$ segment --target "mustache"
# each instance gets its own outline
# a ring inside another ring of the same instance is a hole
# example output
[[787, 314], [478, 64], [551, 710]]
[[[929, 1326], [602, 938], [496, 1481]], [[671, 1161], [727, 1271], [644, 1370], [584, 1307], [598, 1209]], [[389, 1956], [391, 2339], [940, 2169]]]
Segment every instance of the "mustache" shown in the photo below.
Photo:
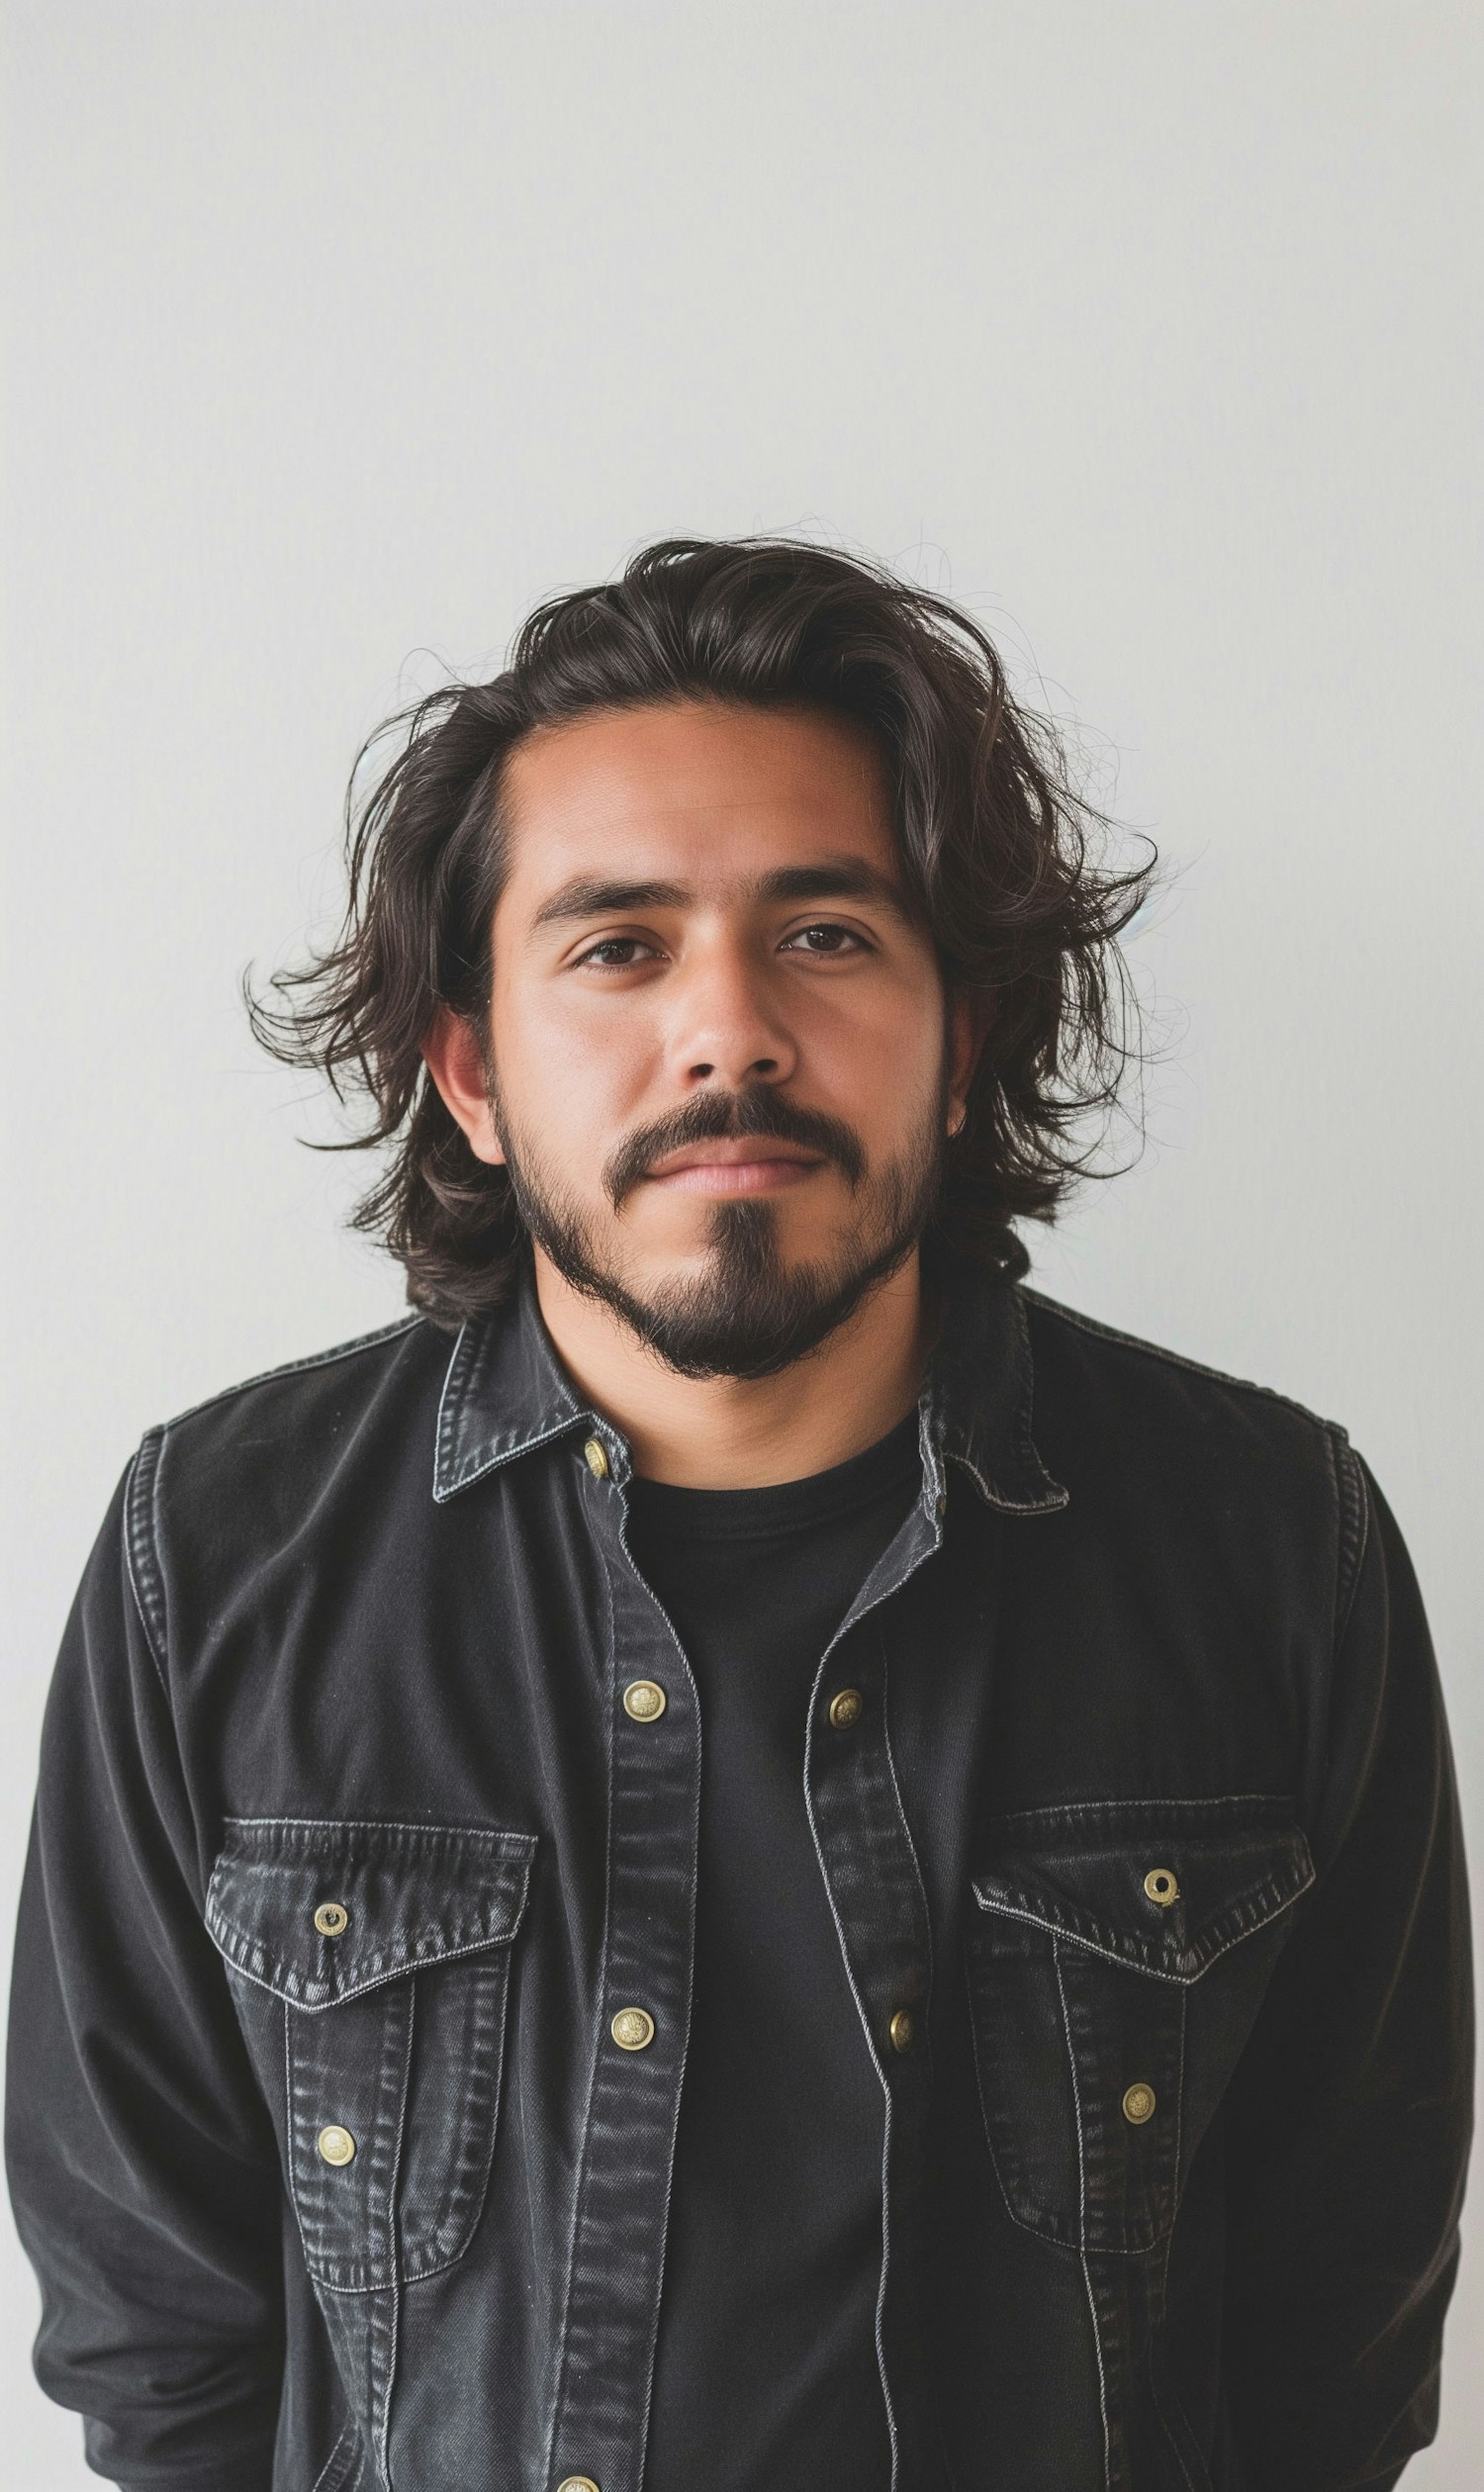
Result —
[[615, 1212], [658, 1158], [689, 1146], [707, 1141], [765, 1138], [788, 1142], [821, 1154], [838, 1165], [853, 1190], [859, 1187], [867, 1170], [866, 1153], [851, 1127], [823, 1112], [799, 1106], [777, 1091], [759, 1087], [736, 1093], [703, 1092], [672, 1114], [635, 1131], [611, 1154], [603, 1170], [603, 1183]]

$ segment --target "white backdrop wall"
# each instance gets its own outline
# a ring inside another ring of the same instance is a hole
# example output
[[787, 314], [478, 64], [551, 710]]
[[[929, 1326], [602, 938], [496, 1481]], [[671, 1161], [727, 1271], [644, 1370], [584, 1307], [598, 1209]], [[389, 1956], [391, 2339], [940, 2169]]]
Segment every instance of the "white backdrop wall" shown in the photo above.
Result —
[[[9, 1431], [0, 1861], [7, 1937], [48, 1668], [72, 1589], [115, 1480], [144, 1426], [231, 1381], [397, 1315], [398, 1274], [339, 1229], [357, 1170], [297, 1147], [324, 1123], [303, 1084], [253, 1055], [235, 991], [242, 967], [285, 961], [334, 913], [340, 790], [363, 731], [445, 665], [489, 672], [537, 596], [610, 571], [651, 534], [792, 528], [872, 551], [967, 601], [1000, 638], [1022, 692], [1066, 718], [1122, 818], [1158, 837], [1174, 877], [1133, 947], [1160, 1042], [1143, 1159], [1034, 1246], [1042, 1286], [1346, 1422], [1410, 1535], [1438, 1642], [1477, 1857], [1484, 1857], [1484, 1702], [1480, 1698], [1479, 949], [1478, 304], [1481, 20], [1464, 6], [1356, 0], [979, 0], [957, 7], [378, 4], [378, 0], [29, 0], [8, 10], [7, 924]], [[84, 2483], [79, 2434], [29, 2382], [33, 2280], [15, 2248], [0, 2248], [0, 2389], [7, 2486], [54, 2492]], [[1441, 2437], [1407, 2476], [1420, 2492], [1466, 2492], [1483, 2429], [1484, 2270], [1474, 2223], [1448, 2327]]]

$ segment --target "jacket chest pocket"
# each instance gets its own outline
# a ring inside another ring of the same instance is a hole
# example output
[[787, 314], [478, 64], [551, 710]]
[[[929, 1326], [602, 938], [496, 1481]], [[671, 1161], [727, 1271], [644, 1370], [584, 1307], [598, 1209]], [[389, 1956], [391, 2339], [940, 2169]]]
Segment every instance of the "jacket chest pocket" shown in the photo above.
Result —
[[985, 2129], [1003, 2194], [1014, 2220], [1046, 2239], [1077, 2250], [1135, 2254], [1152, 2249], [1171, 2230], [1189, 2163], [1225, 2093], [1290, 1927], [1289, 1908], [1316, 1874], [1286, 1800], [1240, 1797], [1191, 1801], [1087, 1803], [991, 1819], [974, 1888], [968, 1954], [974, 2040]]
[[230, 1820], [208, 1890], [206, 1924], [226, 1960], [240, 2022], [274, 2122], [311, 2275], [337, 2292], [365, 2292], [427, 2274], [461, 2258], [474, 2234], [488, 2185], [499, 2108], [511, 1950], [525, 1904], [535, 1837], [502, 1830], [340, 1821]]

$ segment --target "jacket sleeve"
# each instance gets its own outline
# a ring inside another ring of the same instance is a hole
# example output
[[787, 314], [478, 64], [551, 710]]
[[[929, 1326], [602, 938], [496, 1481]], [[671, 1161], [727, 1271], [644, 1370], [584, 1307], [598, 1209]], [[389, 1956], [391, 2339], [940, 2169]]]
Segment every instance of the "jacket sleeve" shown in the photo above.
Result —
[[1366, 1468], [1342, 1440], [1337, 1451], [1344, 1528], [1334, 1662], [1308, 1827], [1318, 1878], [1305, 1897], [1229, 2100], [1227, 2371], [1232, 2428], [1247, 2481], [1266, 2492], [1343, 2492], [1391, 2485], [1438, 2430], [1442, 2330], [1459, 2257], [1459, 2214], [1469, 2148], [1473, 2031], [1468, 1903], [1458, 1800], [1439, 1681], [1417, 1583], [1397, 1526]]
[[47, 2395], [84, 2416], [87, 2459], [101, 2475], [135, 2492], [268, 2492], [282, 2373], [281, 2182], [268, 2117], [249, 2071], [221, 1965], [203, 1925], [200, 1857], [166, 1695], [163, 1615], [143, 1525], [150, 1438], [117, 1493], [87, 1568], [62, 1640], [45, 1718], [38, 1794], [17, 1934], [8, 2052], [7, 2164], [18, 2228], [43, 2289], [35, 2369]]

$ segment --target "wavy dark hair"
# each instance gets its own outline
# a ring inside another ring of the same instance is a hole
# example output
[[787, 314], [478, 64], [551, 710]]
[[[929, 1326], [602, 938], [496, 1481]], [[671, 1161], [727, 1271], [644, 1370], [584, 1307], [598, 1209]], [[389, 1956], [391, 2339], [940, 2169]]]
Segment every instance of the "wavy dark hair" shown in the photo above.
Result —
[[[449, 1328], [506, 1297], [527, 1242], [505, 1169], [478, 1161], [432, 1084], [419, 1050], [440, 1005], [487, 1027], [492, 978], [491, 928], [509, 844], [500, 785], [507, 757], [531, 728], [606, 709], [696, 697], [842, 713], [872, 729], [885, 760], [902, 871], [936, 944], [948, 988], [976, 988], [993, 1000], [992, 1025], [923, 1245], [1016, 1276], [1029, 1264], [1012, 1222], [1050, 1219], [1097, 1148], [1078, 1138], [1088, 1111], [1111, 1110], [1135, 1051], [1135, 1003], [1117, 939], [1148, 890], [1155, 860], [1120, 869], [1106, 863], [1108, 816], [1074, 790], [1059, 732], [1012, 699], [1001, 661], [982, 629], [955, 605], [862, 559], [804, 542], [757, 537], [732, 540], [663, 538], [634, 555], [618, 580], [555, 596], [527, 616], [504, 671], [487, 683], [449, 683], [377, 728], [358, 757], [346, 801], [347, 912], [330, 948], [271, 980], [276, 1006], [244, 989], [254, 1034], [280, 1061], [324, 1072], [340, 1100], [359, 1094], [370, 1118], [340, 1149], [383, 1148], [384, 1167], [352, 1218], [404, 1263], [410, 1303]], [[396, 754], [361, 799], [366, 764], [391, 736]]]

